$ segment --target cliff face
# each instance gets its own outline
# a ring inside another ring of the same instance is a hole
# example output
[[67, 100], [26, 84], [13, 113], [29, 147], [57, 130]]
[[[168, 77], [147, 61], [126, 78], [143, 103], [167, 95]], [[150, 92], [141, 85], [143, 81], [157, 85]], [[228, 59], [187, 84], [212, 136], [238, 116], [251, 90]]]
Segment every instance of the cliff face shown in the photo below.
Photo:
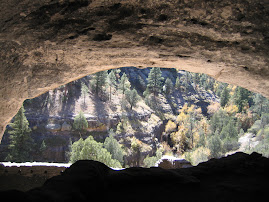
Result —
[[[90, 135], [93, 135], [94, 139], [100, 142], [104, 142], [109, 130], [113, 129], [116, 134], [115, 137], [124, 147], [131, 148], [131, 142], [130, 138], [134, 137], [142, 142], [143, 148], [139, 157], [131, 155], [132, 151], [126, 150], [126, 156], [125, 163], [129, 165], [135, 158], [139, 159], [139, 165], [143, 165], [143, 159], [148, 155], [153, 155], [156, 150], [156, 145], [161, 142], [164, 129], [168, 119], [175, 119], [179, 112], [185, 103], [192, 104], [201, 109], [204, 115], [207, 115], [207, 106], [212, 102], [219, 102], [218, 97], [212, 92], [207, 92], [202, 88], [195, 88], [194, 84], [189, 86], [187, 91], [177, 89], [168, 95], [163, 92], [158, 96], [158, 107], [150, 107], [145, 98], [142, 94], [146, 89], [147, 80], [150, 70], [149, 68], [142, 70], [132, 67], [121, 68], [118, 76], [125, 74], [130, 82], [132, 87], [137, 90], [140, 96], [138, 104], [131, 110], [126, 103], [122, 109], [122, 95], [119, 89], [115, 88], [111, 89], [111, 99], [107, 98], [103, 99], [96, 95], [90, 85], [93, 77], [90, 75], [79, 80], [48, 92], [32, 100], [27, 100], [24, 104], [26, 111], [26, 115], [32, 130], [31, 136], [34, 140], [35, 144], [33, 148], [36, 152], [31, 153], [32, 158], [28, 161], [49, 162], [69, 162], [68, 154], [72, 142], [77, 141], [81, 136], [85, 138]], [[181, 85], [184, 86], [182, 81], [189, 73], [182, 71], [178, 72], [174, 69], [161, 69], [164, 84], [166, 79], [170, 79], [174, 86], [177, 78], [181, 81]], [[87, 133], [80, 133], [73, 128], [74, 118], [81, 111], [83, 111], [88, 123]], [[4, 161], [8, 151], [7, 145], [10, 143], [9, 136], [9, 130], [7, 130], [0, 146], [0, 161]], [[86, 83], [90, 87], [88, 92], [85, 97], [81, 93], [81, 83]], [[45, 144], [45, 148], [40, 148], [43, 141]], [[108, 90], [104, 94], [110, 94]]]
[[148, 66], [170, 67], [208, 74], [219, 80], [238, 85], [268, 96], [268, 41], [268, 15], [269, 7], [267, 1], [246, 0], [227, 1], [186, 0], [158, 1], [104, 1], [90, 0], [68, 1], [53, 1], [41, 0], [37, 2], [10, 0], [1, 2], [0, 11], [0, 42], [1, 46], [0, 55], [1, 84], [0, 95], [0, 129], [3, 133], [6, 125], [16, 113], [25, 99], [35, 97], [49, 90], [88, 74], [107, 69], [125, 66], [150, 67]]

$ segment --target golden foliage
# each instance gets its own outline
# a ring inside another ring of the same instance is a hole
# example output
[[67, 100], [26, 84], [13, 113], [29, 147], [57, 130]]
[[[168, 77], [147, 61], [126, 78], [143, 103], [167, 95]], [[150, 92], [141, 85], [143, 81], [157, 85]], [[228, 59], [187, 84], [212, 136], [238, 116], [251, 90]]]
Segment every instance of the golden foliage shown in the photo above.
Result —
[[165, 131], [167, 132], [171, 132], [176, 131], [177, 127], [177, 126], [173, 121], [169, 120], [165, 127]]
[[163, 141], [162, 143], [161, 141], [161, 146], [163, 149], [164, 155], [173, 155], [172, 149], [168, 144], [168, 143]]
[[200, 147], [198, 148], [193, 151], [189, 152], [185, 152], [182, 157], [183, 158], [184, 158], [192, 163], [192, 165], [196, 166], [197, 165], [200, 163], [208, 160], [210, 155], [210, 150], [208, 148], [204, 147]]
[[220, 108], [220, 103], [216, 102], [212, 102], [207, 108], [208, 112], [208, 115], [209, 113], [211, 117], [214, 113], [216, 113]]
[[235, 105], [230, 105], [225, 108], [226, 112], [230, 115], [233, 115], [237, 113], [238, 111], [238, 107]]

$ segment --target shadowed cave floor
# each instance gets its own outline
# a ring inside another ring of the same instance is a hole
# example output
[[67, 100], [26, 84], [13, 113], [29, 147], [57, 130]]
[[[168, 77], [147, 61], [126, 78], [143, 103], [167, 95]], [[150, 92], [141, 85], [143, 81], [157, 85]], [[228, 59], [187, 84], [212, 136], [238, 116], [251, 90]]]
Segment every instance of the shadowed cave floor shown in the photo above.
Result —
[[68, 168], [60, 175], [50, 178], [40, 187], [24, 192], [13, 190], [0, 192], [1, 196], [10, 200], [45, 201], [92, 201], [92, 200], [105, 201], [181, 201], [185, 200], [190, 201], [264, 201], [268, 191], [269, 169], [269, 160], [256, 153], [250, 155], [242, 153], [237, 153], [230, 156], [219, 159], [212, 159], [195, 167], [180, 169], [171, 169], [167, 170], [155, 167], [149, 168], [129, 168], [124, 170], [116, 171], [99, 162], [87, 160], [79, 161]]

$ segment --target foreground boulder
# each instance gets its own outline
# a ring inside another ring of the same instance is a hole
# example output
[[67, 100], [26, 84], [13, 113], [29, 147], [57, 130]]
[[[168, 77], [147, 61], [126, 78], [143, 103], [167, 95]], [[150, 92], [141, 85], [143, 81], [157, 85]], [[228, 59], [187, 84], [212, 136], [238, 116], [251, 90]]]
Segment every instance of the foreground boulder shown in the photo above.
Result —
[[269, 160], [256, 153], [250, 155], [242, 153], [238, 153], [221, 159], [213, 159], [207, 162], [197, 165], [199, 166], [180, 169], [164, 169], [155, 167], [149, 168], [128, 168], [124, 170], [116, 171], [99, 162], [87, 160], [78, 161], [60, 175], [47, 180], [42, 187], [33, 189], [27, 192], [11, 191], [1, 192], [1, 197], [7, 197], [11, 200], [19, 200], [24, 199], [28, 201], [89, 201], [93, 200], [104, 201], [200, 201], [262, 201], [267, 195], [267, 185], [269, 177], [268, 171], [269, 167]]

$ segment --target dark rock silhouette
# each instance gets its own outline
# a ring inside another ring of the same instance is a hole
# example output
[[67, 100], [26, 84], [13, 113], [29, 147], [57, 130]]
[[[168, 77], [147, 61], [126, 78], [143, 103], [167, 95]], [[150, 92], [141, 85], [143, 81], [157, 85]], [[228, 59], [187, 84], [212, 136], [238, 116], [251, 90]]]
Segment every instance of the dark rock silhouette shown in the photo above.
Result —
[[111, 169], [102, 163], [94, 161], [86, 160], [78, 161], [60, 175], [53, 177], [46, 181], [42, 187], [36, 188], [26, 192], [22, 192], [14, 190], [1, 192], [1, 196], [12, 200], [43, 201], [89, 201], [93, 200], [104, 201], [262, 201], [267, 195], [267, 185], [269, 177], [268, 171], [269, 167], [269, 160], [257, 153], [253, 153], [250, 155], [243, 153], [238, 153], [219, 159], [212, 159], [195, 167], [180, 169], [164, 169], [155, 167], [149, 168], [143, 168], [135, 167], [117, 171]]

